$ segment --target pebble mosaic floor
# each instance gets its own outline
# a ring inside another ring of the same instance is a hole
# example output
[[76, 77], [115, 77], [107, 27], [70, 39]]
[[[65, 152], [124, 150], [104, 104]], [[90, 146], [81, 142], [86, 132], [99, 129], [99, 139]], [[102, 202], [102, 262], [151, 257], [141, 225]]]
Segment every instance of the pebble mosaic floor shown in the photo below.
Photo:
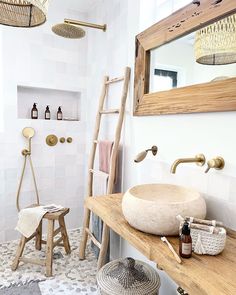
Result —
[[[96, 277], [96, 271], [97, 261], [89, 246], [86, 254], [86, 258], [84, 261], [80, 261], [78, 257], [78, 248], [81, 235], [81, 230], [79, 229], [68, 231], [72, 251], [70, 255], [65, 255], [64, 249], [61, 247], [56, 247], [54, 250], [53, 273], [53, 277], [50, 278], [46, 278], [44, 273], [46, 269], [44, 267], [31, 264], [25, 264], [21, 263], [16, 271], [11, 271], [11, 264], [16, 252], [18, 241], [13, 241], [1, 244], [0, 245], [0, 289], [8, 288], [12, 286], [19, 286], [27, 284], [30, 282], [39, 282], [39, 287], [42, 295], [52, 295], [57, 294], [74, 295], [78, 294], [85, 295], [93, 295], [97, 294]], [[34, 249], [34, 241], [28, 242], [24, 254], [28, 257], [34, 257], [45, 258], [45, 251], [44, 253], [45, 246], [43, 246], [41, 252]]]

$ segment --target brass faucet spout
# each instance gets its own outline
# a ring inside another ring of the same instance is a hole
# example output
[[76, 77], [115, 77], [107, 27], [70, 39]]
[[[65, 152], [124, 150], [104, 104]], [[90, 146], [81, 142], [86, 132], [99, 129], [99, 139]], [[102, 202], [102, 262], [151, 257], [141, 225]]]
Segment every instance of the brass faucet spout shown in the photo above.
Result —
[[172, 164], [171, 169], [171, 173], [175, 174], [176, 172], [177, 166], [182, 163], [195, 163], [200, 166], [203, 166], [205, 163], [205, 156], [203, 154], [199, 154], [197, 155], [193, 158], [182, 158], [178, 159]]

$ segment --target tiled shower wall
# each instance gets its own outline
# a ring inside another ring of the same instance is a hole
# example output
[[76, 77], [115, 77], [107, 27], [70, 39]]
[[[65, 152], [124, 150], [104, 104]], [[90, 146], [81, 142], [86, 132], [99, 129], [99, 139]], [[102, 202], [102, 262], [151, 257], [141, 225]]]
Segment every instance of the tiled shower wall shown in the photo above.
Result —
[[[0, 241], [10, 240], [18, 236], [14, 229], [17, 221], [17, 213], [15, 204], [17, 187], [23, 164], [23, 158], [20, 151], [28, 145], [21, 133], [22, 129], [27, 126], [32, 126], [36, 132], [35, 136], [32, 140], [32, 159], [34, 163], [40, 198], [42, 203], [55, 203], [70, 207], [71, 210], [66, 219], [69, 228], [75, 228], [82, 224], [84, 190], [86, 127], [84, 112], [84, 104], [86, 93], [86, 64], [87, 38], [80, 40], [69, 40], [58, 37], [51, 32], [51, 25], [63, 21], [64, 17], [87, 19], [85, 14], [81, 14], [68, 2], [63, 0], [51, 1], [49, 12], [48, 22], [39, 28], [29, 29], [19, 29], [1, 26], [1, 32], [2, 38], [0, 46], [2, 70], [1, 89], [2, 93], [1, 100], [1, 108], [3, 112], [3, 123], [0, 129]], [[64, 122], [37, 120], [37, 121], [17, 119], [17, 85], [24, 85], [56, 89], [74, 90], [81, 93], [81, 122]], [[27, 165], [25, 179], [23, 183], [21, 198], [23, 204], [31, 204], [35, 199], [34, 189], [29, 167]], [[54, 134], [60, 137], [73, 137], [73, 144], [59, 144], [54, 147], [46, 146], [45, 139], [48, 134]]]

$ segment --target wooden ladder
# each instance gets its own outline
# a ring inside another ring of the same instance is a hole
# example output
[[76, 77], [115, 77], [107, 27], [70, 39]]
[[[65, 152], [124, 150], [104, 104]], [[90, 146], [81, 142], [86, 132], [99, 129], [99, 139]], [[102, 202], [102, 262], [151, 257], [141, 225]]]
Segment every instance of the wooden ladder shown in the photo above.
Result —
[[[130, 78], [130, 68], [126, 67], [124, 72], [124, 76], [116, 78], [109, 80], [109, 76], [105, 76], [104, 79], [101, 96], [100, 97], [98, 110], [96, 118], [95, 128], [91, 152], [89, 160], [89, 171], [88, 179], [87, 196], [92, 197], [93, 193], [93, 176], [95, 173], [99, 173], [99, 171], [94, 170], [94, 165], [97, 145], [99, 141], [98, 139], [100, 128], [101, 123], [102, 115], [113, 114], [118, 114], [118, 119], [115, 133], [115, 137], [112, 149], [111, 155], [109, 172], [107, 188], [107, 194], [112, 194], [115, 179], [116, 163], [120, 140], [122, 127], [124, 118], [125, 106], [127, 97], [128, 89]], [[98, 270], [104, 265], [109, 241], [109, 228], [104, 222], [103, 227], [102, 237], [101, 244], [94, 236], [89, 228], [90, 222], [91, 213], [89, 209], [85, 207], [82, 237], [80, 244], [79, 255], [79, 259], [81, 260], [85, 259], [85, 251], [87, 243], [88, 237], [89, 235], [93, 242], [100, 250], [98, 260]], [[123, 89], [122, 91], [120, 108], [116, 109], [104, 110], [104, 103], [107, 96], [109, 86], [114, 83], [118, 82], [123, 80]]]

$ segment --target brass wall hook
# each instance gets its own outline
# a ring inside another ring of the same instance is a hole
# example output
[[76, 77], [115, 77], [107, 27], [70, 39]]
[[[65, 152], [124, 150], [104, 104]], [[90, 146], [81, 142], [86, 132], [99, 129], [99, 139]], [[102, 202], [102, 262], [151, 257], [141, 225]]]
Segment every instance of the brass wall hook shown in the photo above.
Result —
[[151, 151], [154, 157], [156, 155], [158, 151], [158, 147], [154, 145], [154, 146], [151, 147], [151, 148], [141, 152], [137, 155], [136, 156], [134, 160], [135, 163], [138, 163], [144, 160], [147, 155], [148, 152]]

